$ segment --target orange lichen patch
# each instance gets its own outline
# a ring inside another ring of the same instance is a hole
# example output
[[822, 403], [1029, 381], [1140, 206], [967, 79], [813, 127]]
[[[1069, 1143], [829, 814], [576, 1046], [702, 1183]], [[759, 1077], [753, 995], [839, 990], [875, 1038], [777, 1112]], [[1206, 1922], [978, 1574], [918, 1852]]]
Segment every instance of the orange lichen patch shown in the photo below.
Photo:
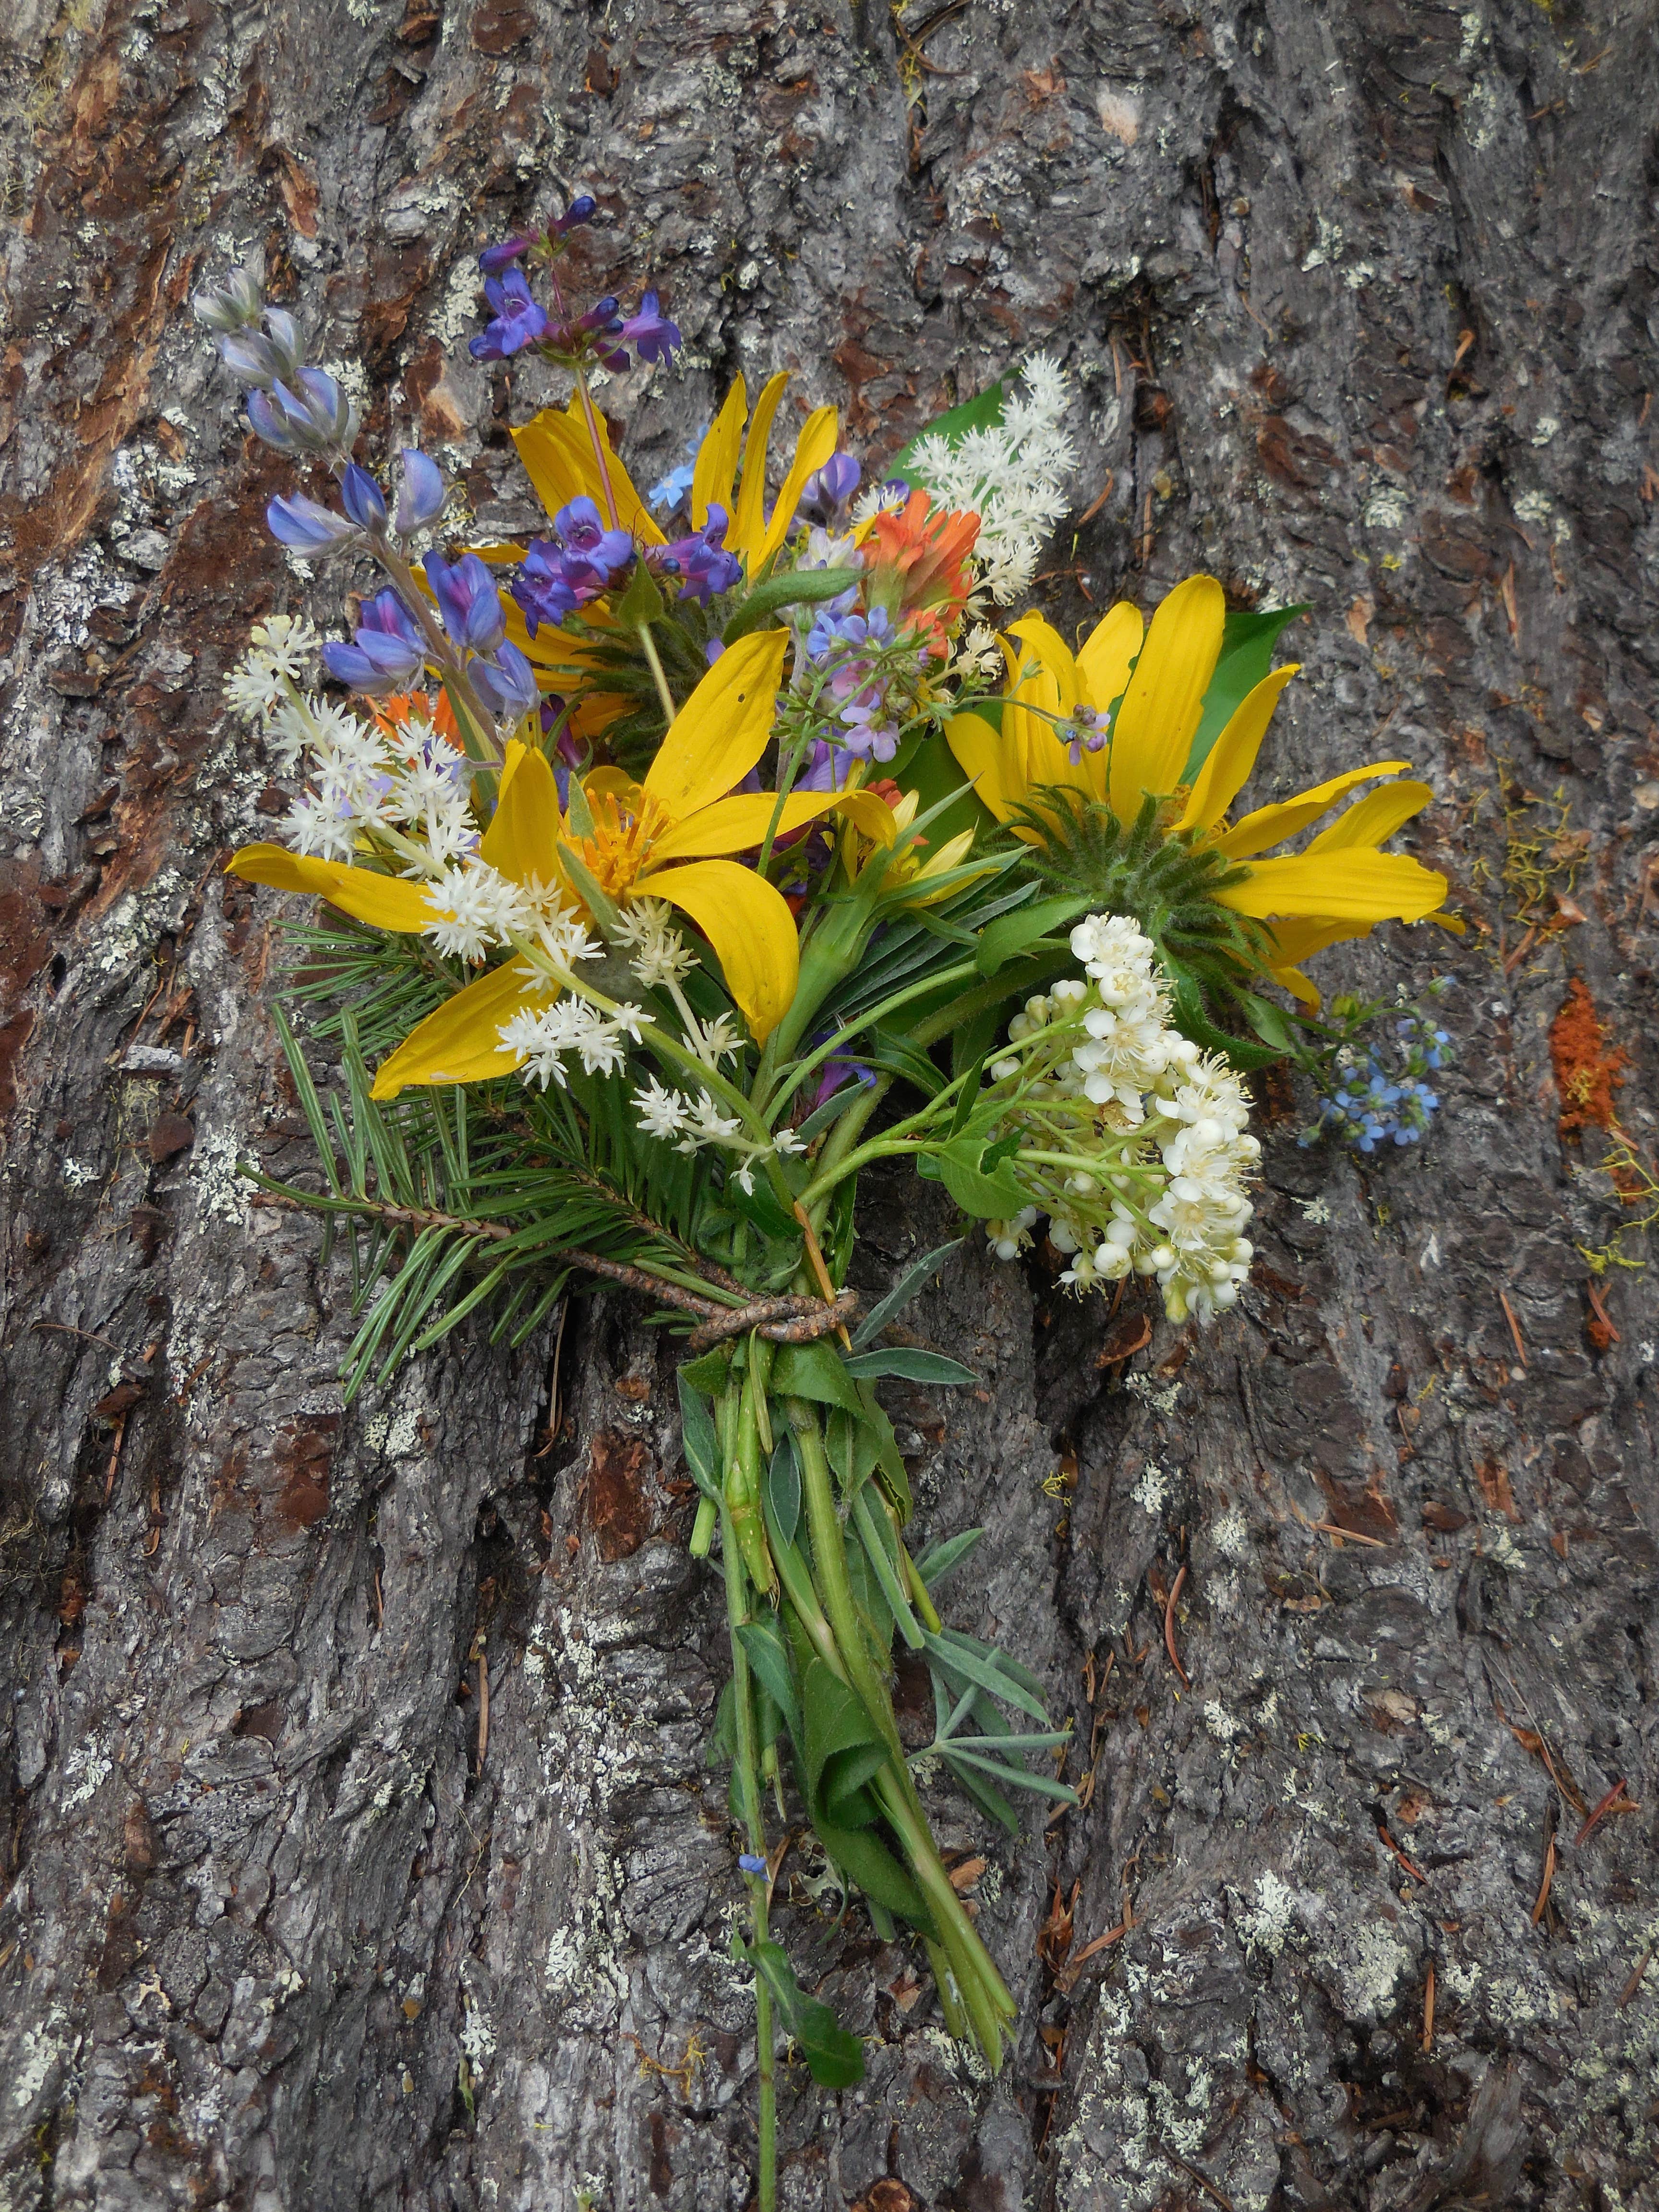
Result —
[[1549, 1046], [1560, 1103], [1559, 1127], [1564, 1137], [1591, 1126], [1611, 1133], [1617, 1117], [1613, 1094], [1622, 1085], [1631, 1055], [1620, 1046], [1609, 1046], [1607, 1032], [1583, 980], [1574, 977], [1549, 1032]]

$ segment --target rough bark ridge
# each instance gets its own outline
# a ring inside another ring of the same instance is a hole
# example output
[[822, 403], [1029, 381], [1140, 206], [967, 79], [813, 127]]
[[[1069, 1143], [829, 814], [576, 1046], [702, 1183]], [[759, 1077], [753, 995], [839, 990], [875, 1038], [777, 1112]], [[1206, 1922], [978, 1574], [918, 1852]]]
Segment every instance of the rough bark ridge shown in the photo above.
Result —
[[[1009, 1848], [946, 1809], [952, 1841], [985, 1851], [981, 1920], [1025, 2007], [1019, 2063], [989, 2086], [945, 2043], [918, 1960], [795, 1895], [786, 1937], [871, 2041], [861, 2092], [786, 2098], [789, 2203], [969, 2209], [1654, 2204], [1655, 1969], [1653, 1279], [1620, 1200], [1595, 1126], [1562, 1139], [1560, 1108], [1593, 1105], [1597, 1033], [1575, 999], [1558, 1093], [1548, 1034], [1575, 976], [1631, 1063], [1615, 1102], [1650, 1162], [1655, 807], [1651, 8], [1354, 0], [966, 6], [396, 0], [14, 0], [3, 59], [0, 494], [8, 1172], [0, 1978], [0, 2200], [8, 2207], [742, 2206], [752, 2151], [750, 2008], [726, 1960], [734, 1847], [698, 1749], [726, 1662], [713, 1579], [686, 1558], [667, 1361], [627, 1303], [599, 1297], [516, 1359], [473, 1340], [343, 1414], [334, 1381], [349, 1285], [308, 1224], [245, 1206], [236, 1159], [300, 1160], [265, 1004], [276, 902], [226, 884], [219, 859], [276, 796], [220, 711], [219, 683], [250, 618], [297, 594], [258, 518], [285, 472], [246, 440], [182, 302], [255, 237], [325, 359], [362, 358], [373, 450], [418, 426], [464, 476], [484, 530], [533, 520], [504, 434], [540, 387], [454, 362], [471, 317], [474, 252], [568, 181], [605, 202], [593, 260], [659, 281], [690, 340], [686, 383], [608, 393], [644, 467], [677, 459], [731, 372], [792, 365], [878, 457], [941, 403], [1046, 344], [1078, 378], [1079, 513], [1043, 591], [1062, 621], [1206, 565], [1243, 598], [1312, 602], [1274, 773], [1310, 781], [1368, 753], [1407, 756], [1437, 787], [1417, 849], [1452, 874], [1474, 927], [1462, 943], [1400, 933], [1324, 963], [1328, 985], [1450, 969], [1462, 1066], [1423, 1155], [1358, 1162], [1271, 1132], [1256, 1279], [1243, 1311], [1201, 1340], [1057, 1304], [1045, 1279], [961, 1255], [915, 1325], [981, 1369], [979, 1395], [902, 1407], [930, 1529], [990, 1524], [956, 1617], [1047, 1669], [1091, 1803]], [[863, 1274], [878, 1279], [939, 1226], [897, 1185], [867, 1204]]]

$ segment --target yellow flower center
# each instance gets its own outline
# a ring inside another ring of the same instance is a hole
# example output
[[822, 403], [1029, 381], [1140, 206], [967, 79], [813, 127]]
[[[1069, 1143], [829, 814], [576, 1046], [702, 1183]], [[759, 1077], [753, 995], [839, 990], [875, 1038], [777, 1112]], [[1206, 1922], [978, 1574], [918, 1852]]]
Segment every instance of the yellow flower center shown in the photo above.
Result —
[[670, 825], [661, 805], [641, 792], [638, 813], [628, 811], [611, 793], [588, 793], [594, 826], [592, 836], [575, 842], [574, 848], [582, 863], [601, 889], [614, 899], [622, 900], [647, 868], [652, 847]]

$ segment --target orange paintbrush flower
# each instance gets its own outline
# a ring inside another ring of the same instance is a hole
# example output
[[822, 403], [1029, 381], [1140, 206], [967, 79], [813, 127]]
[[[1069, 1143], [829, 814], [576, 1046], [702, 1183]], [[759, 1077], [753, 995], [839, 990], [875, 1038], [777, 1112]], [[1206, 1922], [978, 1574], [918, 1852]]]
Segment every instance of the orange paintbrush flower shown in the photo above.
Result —
[[901, 509], [880, 511], [874, 518], [861, 554], [872, 574], [866, 594], [871, 607], [884, 606], [895, 621], [924, 637], [937, 658], [945, 657], [947, 633], [959, 616], [973, 586], [967, 564], [979, 533], [979, 515], [945, 509], [933, 511], [927, 492], [916, 488]]

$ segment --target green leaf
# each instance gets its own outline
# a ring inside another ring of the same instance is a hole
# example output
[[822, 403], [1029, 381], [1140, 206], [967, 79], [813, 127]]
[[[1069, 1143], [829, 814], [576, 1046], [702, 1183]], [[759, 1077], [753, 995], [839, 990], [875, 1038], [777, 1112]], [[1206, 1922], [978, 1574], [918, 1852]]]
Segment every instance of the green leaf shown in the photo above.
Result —
[[1275, 645], [1285, 625], [1310, 610], [1305, 604], [1258, 612], [1229, 611], [1225, 617], [1221, 652], [1206, 696], [1182, 781], [1192, 782], [1227, 722], [1249, 691], [1269, 673]]
[[820, 1817], [838, 1827], [866, 1827], [877, 1816], [877, 1807], [866, 1785], [889, 1760], [890, 1749], [858, 1695], [832, 1673], [823, 1659], [814, 1658], [806, 1668], [801, 1687], [802, 1737], [809, 1805], [815, 1821]]
[[757, 1679], [781, 1714], [794, 1743], [803, 1745], [802, 1717], [794, 1687], [786, 1647], [777, 1628], [768, 1621], [739, 1624], [734, 1632]]
[[722, 1194], [725, 1204], [750, 1221], [771, 1241], [789, 1243], [798, 1251], [800, 1239], [799, 1224], [791, 1213], [785, 1211], [763, 1173], [756, 1177], [751, 1189], [744, 1190], [733, 1174], [727, 1174]]
[[936, 1937], [936, 1927], [923, 1894], [887, 1846], [872, 1830], [843, 1830], [819, 1822], [814, 1831], [830, 1859], [873, 1903], [902, 1915], [927, 1936]]
[[918, 1573], [930, 1590], [969, 1556], [985, 1534], [984, 1528], [974, 1528], [963, 1531], [929, 1548], [915, 1563]]
[[862, 1350], [918, 1293], [951, 1254], [959, 1249], [963, 1240], [957, 1238], [938, 1248], [912, 1264], [897, 1283], [866, 1316], [853, 1334], [854, 1350]]
[[774, 1397], [797, 1397], [841, 1407], [856, 1416], [861, 1415], [864, 1409], [853, 1378], [848, 1375], [842, 1359], [826, 1344], [821, 1341], [807, 1345], [779, 1346], [774, 1358], [769, 1389]]
[[793, 1541], [799, 1520], [801, 1503], [801, 1479], [792, 1437], [787, 1431], [778, 1437], [767, 1474], [769, 1503], [776, 1529], [785, 1541]]
[[927, 1634], [927, 1650], [941, 1672], [973, 1683], [1003, 1702], [1012, 1705], [1044, 1723], [1048, 1716], [1041, 1698], [1031, 1694], [1000, 1668], [1001, 1652], [975, 1645], [972, 1640], [951, 1636], [947, 1632], [945, 1635]]
[[665, 617], [666, 606], [656, 580], [645, 560], [636, 561], [632, 579], [614, 611], [616, 623], [623, 629], [636, 631]]
[[682, 1419], [682, 1449], [688, 1468], [701, 1494], [718, 1501], [723, 1493], [720, 1476], [720, 1448], [714, 1425], [706, 1403], [682, 1370], [677, 1378]]
[[886, 467], [889, 477], [902, 477], [908, 483], [927, 484], [927, 479], [915, 470], [914, 456], [916, 447], [923, 438], [939, 434], [953, 445], [969, 430], [994, 427], [1001, 422], [1006, 400], [1006, 378], [1000, 379], [971, 399], [951, 408], [929, 422], [904, 446]]
[[1237, 994], [1237, 1002], [1256, 1034], [1266, 1043], [1281, 1054], [1294, 1050], [1297, 1041], [1285, 1015], [1271, 1002], [1253, 993], [1241, 991]]
[[922, 1630], [914, 1613], [900, 1574], [891, 1524], [877, 1502], [872, 1486], [865, 1484], [854, 1497], [852, 1514], [868, 1564], [881, 1588], [888, 1611], [908, 1646], [915, 1650], [922, 1649]]
[[893, 1032], [878, 1026], [871, 1032], [868, 1042], [860, 1048], [860, 1058], [866, 1064], [898, 1075], [931, 1099], [945, 1087], [945, 1079], [925, 1051]]
[[783, 1949], [769, 1940], [750, 1945], [733, 1936], [733, 1954], [749, 1964], [772, 1994], [787, 2031], [801, 2051], [817, 2085], [838, 2090], [854, 2086], [864, 2078], [864, 2050], [860, 2039], [841, 2027], [830, 2008], [801, 1990]]
[[678, 1376], [693, 1390], [708, 1398], [717, 1395], [724, 1389], [730, 1370], [731, 1355], [729, 1346], [718, 1346], [697, 1358], [686, 1363], [678, 1370]]
[[941, 1354], [911, 1346], [891, 1346], [856, 1353], [842, 1361], [847, 1371], [860, 1380], [886, 1376], [942, 1386], [960, 1386], [975, 1383], [978, 1379], [975, 1370]]
[[1252, 1043], [1219, 1030], [1206, 1016], [1201, 994], [1189, 977], [1171, 975], [1176, 1026], [1194, 1042], [1226, 1056], [1237, 1068], [1249, 1070], [1270, 1065], [1283, 1056], [1282, 1048]]
[[963, 1135], [933, 1152], [917, 1156], [918, 1170], [926, 1176], [941, 1181], [963, 1212], [975, 1218], [1006, 1219], [1018, 1213], [1026, 1201], [1024, 1193], [1011, 1174], [1000, 1167], [993, 1174], [981, 1173], [981, 1160], [986, 1146], [982, 1138]]
[[834, 568], [821, 570], [797, 570], [774, 576], [757, 585], [743, 600], [727, 621], [720, 635], [727, 647], [764, 623], [787, 605], [820, 603], [835, 598], [861, 583], [863, 570], [855, 568]]
[[994, 975], [1009, 961], [1035, 947], [1060, 927], [1073, 921], [1086, 911], [1089, 901], [1082, 895], [1066, 894], [1036, 899], [989, 925], [981, 934], [976, 961], [980, 972], [988, 977]]

